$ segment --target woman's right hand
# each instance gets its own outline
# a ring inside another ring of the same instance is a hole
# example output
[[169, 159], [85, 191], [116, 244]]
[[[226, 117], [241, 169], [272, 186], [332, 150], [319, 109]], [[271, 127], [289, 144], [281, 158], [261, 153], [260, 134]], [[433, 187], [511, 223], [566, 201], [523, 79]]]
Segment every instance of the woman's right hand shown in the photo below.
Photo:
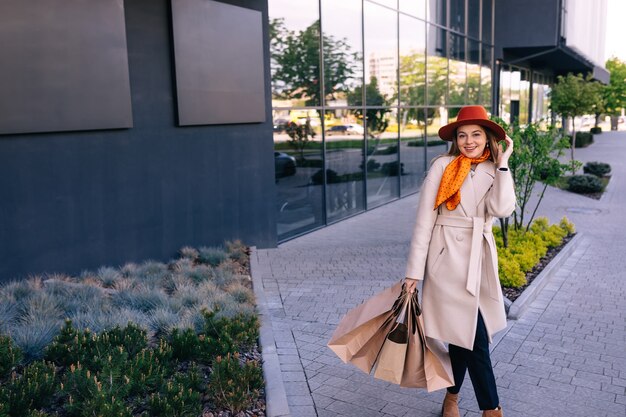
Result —
[[408, 293], [414, 293], [416, 290], [417, 282], [418, 280], [406, 277], [405, 280], [405, 287]]

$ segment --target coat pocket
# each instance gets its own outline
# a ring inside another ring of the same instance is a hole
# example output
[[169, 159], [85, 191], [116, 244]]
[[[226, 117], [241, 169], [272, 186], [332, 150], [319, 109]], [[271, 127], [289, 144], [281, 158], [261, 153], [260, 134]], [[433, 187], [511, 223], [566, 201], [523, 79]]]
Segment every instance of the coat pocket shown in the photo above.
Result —
[[444, 258], [444, 254], [446, 250], [445, 245], [439, 252], [431, 267], [429, 268], [429, 272], [432, 276], [436, 273], [440, 266]]

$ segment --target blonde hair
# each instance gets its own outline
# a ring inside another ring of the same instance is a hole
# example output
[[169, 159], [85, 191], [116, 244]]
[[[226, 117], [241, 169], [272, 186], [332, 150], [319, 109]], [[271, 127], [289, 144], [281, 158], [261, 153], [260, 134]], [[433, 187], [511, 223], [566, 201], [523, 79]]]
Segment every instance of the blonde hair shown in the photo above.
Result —
[[[490, 158], [492, 162], [496, 163], [499, 155], [499, 152], [497, 136], [489, 129], [483, 126], [479, 125], [480, 127], [486, 135], [487, 139], [487, 146], [490, 150], [491, 154]], [[461, 153], [456, 141], [457, 133], [455, 130], [454, 138], [451, 142], [451, 146], [447, 154], [451, 156], [457, 156], [461, 154]]]

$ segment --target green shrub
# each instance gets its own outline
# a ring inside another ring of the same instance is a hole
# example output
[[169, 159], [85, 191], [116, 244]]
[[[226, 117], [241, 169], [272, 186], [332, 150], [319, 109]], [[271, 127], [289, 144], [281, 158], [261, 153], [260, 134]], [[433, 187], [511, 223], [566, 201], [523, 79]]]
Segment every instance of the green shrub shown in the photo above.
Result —
[[197, 356], [199, 349], [199, 340], [195, 330], [190, 328], [186, 329], [173, 329], [169, 338], [169, 342], [172, 348], [174, 358], [181, 361], [189, 360]]
[[228, 255], [224, 249], [220, 247], [202, 247], [197, 251], [199, 252], [198, 261], [204, 264], [212, 266], [218, 266], [222, 262], [228, 258]]
[[37, 409], [47, 405], [54, 393], [57, 387], [57, 377], [55, 368], [53, 364], [41, 361], [37, 361], [27, 366], [21, 376], [13, 374], [10, 380], [0, 390], [0, 403], [5, 405], [6, 414], [10, 416], [22, 416], [30, 409]]
[[507, 249], [503, 247], [502, 233], [499, 227], [494, 227], [494, 236], [498, 250], [499, 275], [502, 286], [517, 288], [526, 284], [526, 274], [535, 267], [550, 248], [559, 246], [565, 237], [575, 232], [574, 226], [565, 216], [558, 225], [549, 225], [548, 219], [544, 217], [539, 217], [532, 223], [527, 232], [523, 229], [519, 230], [509, 229], [509, 245]]
[[583, 170], [585, 174], [590, 174], [599, 177], [603, 177], [607, 175], [611, 172], [611, 167], [609, 164], [600, 162], [588, 162], [583, 166]]
[[233, 354], [241, 350], [250, 348], [255, 344], [259, 336], [259, 325], [258, 318], [254, 315], [248, 315], [240, 314], [232, 318], [216, 316], [216, 311], [205, 311], [203, 313], [204, 322], [199, 337], [199, 347], [200, 357], [204, 362], [210, 363], [218, 356], [224, 356], [230, 353]]
[[186, 417], [184, 416], [194, 417], [198, 416], [202, 410], [202, 406], [200, 400], [200, 393], [191, 389], [185, 388], [184, 384], [174, 381], [169, 381], [164, 387], [162, 391], [158, 393], [154, 393], [150, 395], [148, 403], [150, 415], [154, 416], [173, 417]]
[[14, 345], [10, 337], [0, 335], [0, 380], [5, 378], [12, 371], [15, 366], [19, 364], [22, 358], [22, 354], [20, 350]]
[[601, 134], [602, 132], [602, 128], [598, 126], [599, 127], [593, 127], [590, 129], [590, 133], [593, 134]]
[[164, 384], [166, 379], [172, 372], [169, 365], [163, 361], [162, 357], [154, 349], [144, 349], [128, 364], [124, 367], [124, 380], [128, 380], [128, 395], [144, 395], [160, 388]]
[[[124, 328], [117, 327], [97, 335], [88, 330], [80, 331], [74, 328], [71, 321], [67, 320], [59, 335], [55, 338], [53, 343], [46, 349], [45, 358], [61, 366], [68, 366], [79, 363], [84, 364], [90, 371], [98, 371], [110, 365], [109, 357], [113, 351], [120, 357], [126, 356], [132, 359], [140, 351], [147, 347], [147, 338], [146, 331], [131, 323]], [[112, 356], [111, 360], [118, 359]]]
[[392, 161], [394, 162], [383, 163], [381, 170], [382, 173], [386, 176], [394, 176], [403, 175], [405, 174], [404, 169], [404, 163], [398, 163], [398, 161]]
[[577, 175], [571, 176], [568, 180], [568, 190], [578, 193], [593, 193], [602, 191], [603, 187], [602, 183], [596, 176], [588, 174], [581, 175]]
[[225, 407], [235, 413], [244, 410], [249, 407], [258, 396], [260, 390], [263, 386], [263, 379], [261, 370], [256, 361], [248, 361], [244, 364], [240, 363], [238, 354], [231, 355], [229, 354], [224, 357], [220, 356], [216, 358], [209, 380], [208, 387], [208, 392], [218, 405]]
[[[588, 146], [593, 143], [593, 136], [591, 133], [587, 132], [576, 132], [575, 148], [583, 148]], [[571, 143], [571, 135], [568, 135], [569, 139], [569, 143]]]
[[124, 417], [132, 417], [132, 409], [126, 405], [124, 399], [128, 393], [129, 385], [111, 374], [107, 375], [100, 375], [88, 369], [81, 364], [72, 364], [64, 376], [63, 385], [63, 390], [67, 397], [64, 403], [64, 408], [68, 416], [86, 417], [91, 416]]

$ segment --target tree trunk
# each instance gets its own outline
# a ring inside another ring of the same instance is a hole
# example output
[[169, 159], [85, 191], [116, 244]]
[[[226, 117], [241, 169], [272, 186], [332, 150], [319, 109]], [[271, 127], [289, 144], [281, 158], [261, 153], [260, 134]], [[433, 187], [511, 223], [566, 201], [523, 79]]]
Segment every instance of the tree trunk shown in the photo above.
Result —
[[612, 116], [610, 117], [611, 123], [611, 130], [618, 130], [619, 116]]
[[572, 175], [575, 175], [575, 170], [574, 165], [575, 155], [574, 148], [575, 150], [576, 131], [574, 122], [574, 118], [572, 118], [572, 131], [571, 152], [571, 163]]

